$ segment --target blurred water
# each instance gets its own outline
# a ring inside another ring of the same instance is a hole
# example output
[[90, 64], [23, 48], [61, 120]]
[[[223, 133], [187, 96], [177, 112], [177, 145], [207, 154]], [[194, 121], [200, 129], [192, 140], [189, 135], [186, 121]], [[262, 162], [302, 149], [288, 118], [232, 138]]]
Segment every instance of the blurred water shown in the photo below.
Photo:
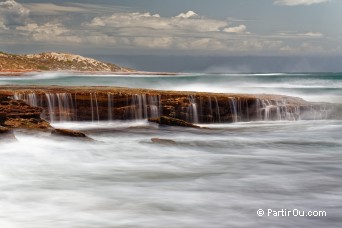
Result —
[[152, 75], [87, 75], [89, 76], [81, 75], [72, 75], [65, 73], [44, 73], [19, 77], [0, 77], [0, 85], [14, 84], [25, 85], [56, 85], [85, 86], [112, 86], [136, 88], [158, 89], [165, 90], [192, 91], [230, 93], [258, 93], [281, 94], [301, 97], [309, 101], [342, 103], [342, 73], [289, 74], [278, 73], [272, 74], [189, 74], [164, 76]]
[[[126, 227], [157, 228], [194, 228], [266, 227], [340, 227], [342, 223], [341, 215], [342, 209], [342, 121], [330, 121], [266, 122], [202, 125], [210, 129], [189, 129], [169, 127], [160, 128], [145, 121], [135, 122], [71, 122], [57, 123], [55, 127], [81, 130], [96, 141], [87, 141], [51, 137], [48, 133], [16, 132], [17, 142], [0, 143], [0, 228], [100, 228]], [[188, 74], [173, 76], [113, 76], [75, 76], [59, 73], [51, 73], [19, 77], [0, 77], [0, 85], [97, 85], [139, 88], [237, 93], [273, 93], [298, 96], [311, 101], [321, 101], [342, 103], [342, 74], [224, 74], [220, 75]], [[257, 217], [257, 209], [321, 211], [326, 211], [328, 217]], [[151, 138], [173, 139], [177, 144], [152, 144]]]
[[[1, 144], [0, 157], [0, 227], [19, 228], [96, 227], [168, 227], [172, 228], [191, 227], [325, 227], [340, 227], [342, 206], [342, 141], [340, 137], [342, 130], [342, 121], [261, 122], [220, 125], [206, 125], [209, 129], [158, 128], [156, 125], [142, 122], [122, 122], [100, 123], [97, 128], [91, 123], [60, 123], [54, 127], [80, 129], [97, 141], [89, 142], [53, 138], [43, 133], [36, 135], [17, 132], [18, 142]], [[325, 210], [328, 217], [260, 217], [255, 213], [259, 208], [313, 210]], [[175, 140], [176, 145], [161, 145], [150, 142], [153, 137]]]

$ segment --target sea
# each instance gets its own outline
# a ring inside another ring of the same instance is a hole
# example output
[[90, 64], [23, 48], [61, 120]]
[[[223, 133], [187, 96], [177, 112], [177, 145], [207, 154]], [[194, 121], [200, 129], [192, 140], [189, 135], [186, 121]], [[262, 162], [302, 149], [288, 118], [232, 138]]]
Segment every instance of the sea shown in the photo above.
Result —
[[[132, 121], [54, 122], [53, 127], [81, 130], [95, 141], [84, 141], [52, 137], [47, 133], [15, 131], [16, 142], [0, 143], [0, 228], [10, 228], [165, 228], [294, 227], [342, 227], [342, 120], [265, 121], [212, 124], [199, 124], [206, 128], [194, 129], [171, 127], [160, 127], [145, 120]], [[17, 77], [0, 76], [0, 86], [10, 85], [106, 86], [168, 90], [225, 93], [280, 94], [299, 97], [312, 102], [342, 103], [342, 73], [283, 73], [261, 74], [211, 74], [191, 73], [175, 75], [71, 75], [67, 73], [40, 73]], [[175, 143], [157, 144], [152, 142], [151, 138], [160, 138], [174, 141]]]

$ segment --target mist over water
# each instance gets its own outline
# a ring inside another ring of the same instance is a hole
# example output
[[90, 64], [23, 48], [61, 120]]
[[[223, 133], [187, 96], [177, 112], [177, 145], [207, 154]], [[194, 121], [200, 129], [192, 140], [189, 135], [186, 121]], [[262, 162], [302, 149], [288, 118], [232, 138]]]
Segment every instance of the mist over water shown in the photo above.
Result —
[[[81, 130], [95, 141], [86, 141], [52, 137], [49, 133], [15, 132], [18, 142], [0, 143], [0, 227], [11, 228], [57, 228], [61, 227], [84, 228], [112, 227], [175, 228], [277, 227], [340, 227], [342, 206], [342, 139], [342, 121], [332, 120], [310, 121], [269, 121], [203, 125], [206, 129], [191, 129], [172, 127], [162, 127], [143, 120], [139, 121], [83, 122], [54, 122], [53, 127]], [[0, 85], [12, 84], [65, 85], [107, 85], [137, 88], [242, 93], [276, 93], [299, 96], [311, 101], [341, 102], [342, 74], [233, 74], [215, 75], [189, 74], [176, 76], [75, 76], [53, 74], [14, 78], [0, 77]], [[327, 217], [258, 217], [257, 209], [320, 211], [326, 211]], [[151, 137], [173, 140], [175, 144], [152, 144]]]
[[[17, 132], [18, 143], [1, 144], [0, 163], [1, 227], [159, 227], [241, 227], [262, 226], [291, 227], [295, 226], [306, 227], [336, 227], [341, 222], [340, 215], [342, 199], [341, 194], [342, 189], [341, 178], [342, 143], [339, 136], [342, 130], [342, 121], [301, 121], [303, 122], [255, 123], [245, 123], [229, 125], [216, 125], [210, 130], [166, 128], [161, 130], [155, 125], [144, 122], [113, 122], [110, 127], [102, 131], [97, 131], [91, 123], [77, 124], [60, 123], [54, 126], [81, 129], [97, 141], [89, 142], [51, 138], [47, 135], [30, 135]], [[255, 212], [260, 208], [314, 210], [326, 210], [329, 215], [325, 218], [259, 218]], [[175, 145], [151, 144], [151, 137], [167, 138], [176, 141]], [[115, 123], [120, 126], [115, 129]]]

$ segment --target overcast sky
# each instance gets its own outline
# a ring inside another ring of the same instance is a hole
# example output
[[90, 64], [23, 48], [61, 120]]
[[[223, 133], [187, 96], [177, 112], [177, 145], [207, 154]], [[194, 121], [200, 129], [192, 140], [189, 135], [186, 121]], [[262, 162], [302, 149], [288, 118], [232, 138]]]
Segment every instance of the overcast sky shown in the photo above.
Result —
[[15, 52], [65, 51], [83, 54], [120, 54], [207, 55], [222, 55], [226, 56], [243, 55], [310, 55], [314, 56], [337, 55], [342, 55], [342, 0], [336, 0], [119, 0], [54, 0], [50, 1], [36, 0], [0, 0], [0, 50]]

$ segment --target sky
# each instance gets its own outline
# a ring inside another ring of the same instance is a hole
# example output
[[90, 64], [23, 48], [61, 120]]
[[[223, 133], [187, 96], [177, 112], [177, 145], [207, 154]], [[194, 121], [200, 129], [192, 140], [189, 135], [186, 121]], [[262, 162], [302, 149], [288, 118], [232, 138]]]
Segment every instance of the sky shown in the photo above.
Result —
[[109, 53], [114, 51], [121, 54], [126, 53], [163, 53], [178, 54], [191, 53], [201, 55], [275, 55], [334, 55], [342, 53], [342, 1], [338, 0], [188, 0], [86, 0], [56, 1], [28, 0], [1, 0], [0, 5], [0, 23], [1, 49], [15, 50], [20, 49], [24, 52], [34, 48], [43, 50], [47, 47], [85, 52]]
[[86, 55], [138, 55], [217, 56], [329, 56], [342, 56], [342, 0], [171, 0], [52, 0], [48, 1], [38, 0], [0, 0], [0, 50], [15, 53], [25, 53], [50, 51], [69, 52]]

